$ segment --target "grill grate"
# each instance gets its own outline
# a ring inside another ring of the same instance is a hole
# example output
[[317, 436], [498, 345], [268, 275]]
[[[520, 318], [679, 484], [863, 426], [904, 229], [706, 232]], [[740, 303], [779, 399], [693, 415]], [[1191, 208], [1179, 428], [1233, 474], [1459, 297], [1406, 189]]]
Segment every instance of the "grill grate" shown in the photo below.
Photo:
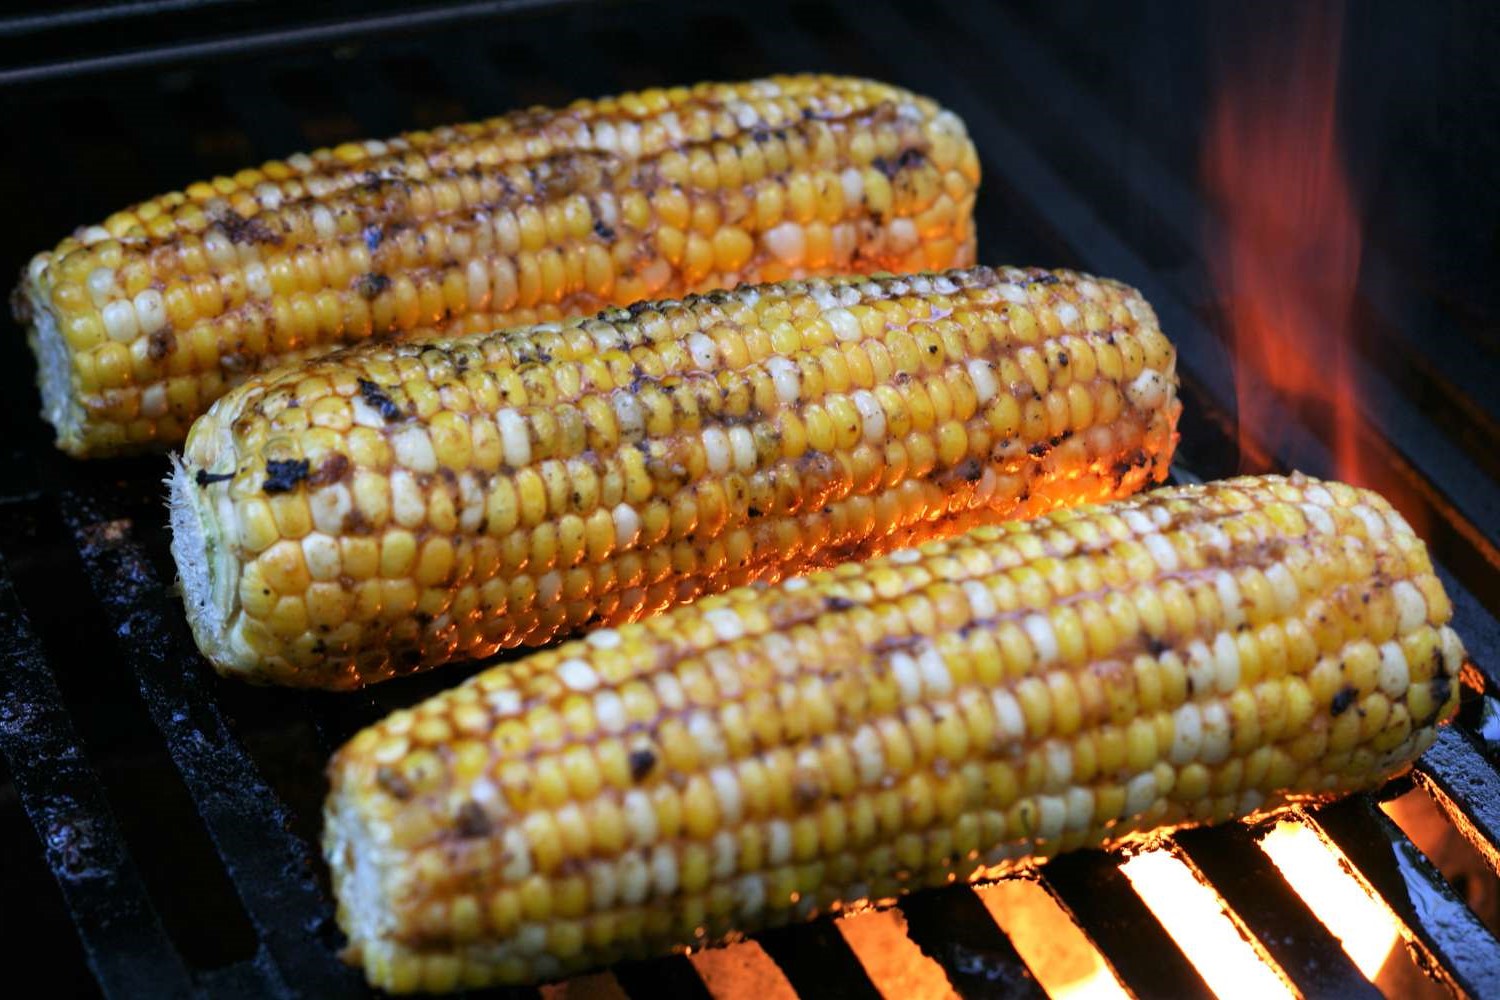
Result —
[[[760, 3], [753, 15], [652, 3], [587, 8], [549, 0], [457, 4], [415, 12], [399, 4], [330, 4], [315, 24], [274, 3], [256, 31], [239, 32], [247, 8], [234, 0], [156, 0], [0, 23], [0, 46], [14, 50], [40, 38], [35, 55], [0, 73], [0, 106], [9, 117], [0, 181], [9, 190], [50, 192], [35, 211], [15, 214], [0, 255], [14, 267], [78, 218], [95, 218], [138, 196], [299, 147], [640, 85], [816, 67], [892, 78], [940, 98], [967, 120], [987, 176], [978, 218], [985, 261], [1045, 261], [1120, 276], [1142, 288], [1180, 348], [1187, 401], [1181, 461], [1206, 478], [1236, 472], [1238, 449], [1225, 434], [1234, 392], [1227, 353], [1214, 333], [1199, 247], [1207, 217], [1177, 161], [1156, 155], [1148, 128], [1128, 128], [1115, 103], [1081, 84], [1052, 21], [958, 3]], [[359, 727], [458, 681], [462, 666], [348, 696], [255, 690], [214, 678], [197, 657], [171, 590], [158, 458], [78, 465], [56, 455], [35, 416], [30, 361], [13, 335], [4, 346], [1, 401], [9, 423], [0, 514], [0, 749], [61, 896], [61, 909], [6, 944], [21, 948], [76, 932], [95, 983], [106, 995], [366, 996], [360, 979], [334, 958], [339, 942], [316, 845], [323, 759]], [[1377, 258], [1368, 271], [1387, 292], [1366, 303], [1375, 332], [1359, 368], [1371, 454], [1416, 488], [1474, 666], [1462, 715], [1417, 766], [1413, 779], [1494, 870], [1500, 870], [1500, 622], [1500, 487], [1471, 437], [1495, 441], [1494, 356], [1470, 349], [1460, 327], [1407, 324], [1396, 265]], [[1500, 941], [1371, 797], [1299, 814], [1393, 910], [1419, 967], [1457, 992], [1500, 997]], [[1258, 831], [1238, 827], [1178, 834], [1166, 845], [1223, 899], [1248, 940], [1304, 995], [1375, 996], [1377, 992], [1256, 844]], [[1097, 948], [1127, 991], [1138, 996], [1211, 996], [1200, 974], [1131, 887], [1115, 855], [1086, 851], [1050, 862], [1039, 881]], [[906, 934], [964, 997], [1046, 995], [974, 890], [959, 887], [919, 894], [899, 904]], [[765, 932], [740, 948], [768, 956], [800, 996], [874, 997], [883, 990], [832, 921]], [[623, 964], [605, 975], [629, 996], [710, 996], [700, 965], [683, 957]], [[1333, 468], [1327, 443], [1299, 424], [1275, 459], [1318, 475]], [[46, 40], [85, 28], [99, 50], [65, 59]], [[956, 43], [965, 34], [1003, 42], [1002, 49]], [[5, 843], [4, 855], [35, 855], [34, 843]], [[184, 18], [182, 31], [160, 31], [170, 17]]]

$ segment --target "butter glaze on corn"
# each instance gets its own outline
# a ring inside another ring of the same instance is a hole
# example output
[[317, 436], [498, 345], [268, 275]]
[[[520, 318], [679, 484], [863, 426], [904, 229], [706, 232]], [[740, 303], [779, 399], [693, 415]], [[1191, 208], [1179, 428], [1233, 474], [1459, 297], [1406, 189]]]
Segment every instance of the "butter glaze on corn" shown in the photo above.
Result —
[[1417, 757], [1456, 708], [1463, 651], [1424, 545], [1379, 495], [1295, 475], [1161, 489], [1130, 499], [997, 526], [762, 589], [745, 588], [493, 669], [360, 733], [333, 758], [324, 839], [351, 959], [378, 988], [400, 991], [534, 981], [884, 900], [918, 887], [997, 876], [1065, 850], [1118, 842], [1155, 830], [1267, 812], [1289, 802], [1373, 787]]
[[537, 645], [586, 627], [619, 624], [697, 597], [958, 531], [973, 519], [1038, 513], [1063, 503], [1125, 495], [1166, 474], [1178, 411], [1174, 352], [1139, 293], [1118, 283], [1062, 272], [981, 268], [935, 275], [789, 283], [631, 308], [568, 324], [423, 344], [370, 345], [252, 381], [220, 400], [194, 428], [173, 485], [174, 549], [197, 642], [218, 668], [264, 682], [347, 688], [506, 646]]
[[375, 335], [402, 334], [462, 316], [471, 331], [587, 314], [612, 304], [821, 273], [936, 269], [973, 264], [972, 204], [979, 175], [977, 157], [961, 120], [928, 100], [878, 82], [828, 76], [796, 76], [636, 93], [316, 151], [197, 184], [124, 210], [33, 257], [14, 300], [38, 358], [45, 416], [56, 426], [59, 447], [77, 456], [107, 455], [175, 444], [215, 398], [250, 374]]

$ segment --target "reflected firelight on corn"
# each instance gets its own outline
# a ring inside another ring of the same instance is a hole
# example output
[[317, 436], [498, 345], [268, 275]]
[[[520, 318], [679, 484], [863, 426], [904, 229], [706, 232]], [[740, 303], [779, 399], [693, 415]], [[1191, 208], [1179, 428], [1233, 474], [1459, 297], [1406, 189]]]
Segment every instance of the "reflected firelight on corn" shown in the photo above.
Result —
[[351, 959], [375, 985], [396, 992], [533, 981], [890, 899], [914, 888], [998, 876], [1070, 848], [1127, 842], [1149, 831], [1228, 819], [1377, 786], [1422, 753], [1457, 706], [1463, 646], [1447, 624], [1452, 611], [1423, 544], [1385, 500], [1368, 491], [1293, 475], [1172, 488], [996, 526], [761, 589], [745, 588], [503, 665], [360, 733], [331, 760], [324, 840]]
[[782, 283], [634, 307], [567, 324], [419, 344], [369, 345], [249, 382], [222, 399], [196, 424], [172, 481], [173, 550], [198, 646], [220, 670], [262, 682], [345, 689], [449, 661], [633, 620], [708, 594], [899, 548], [985, 520], [1042, 513], [1058, 505], [1128, 495], [1168, 472], [1178, 414], [1174, 352], [1149, 305], [1127, 286], [1070, 272], [977, 268], [929, 275]]
[[962, 121], [926, 98], [871, 80], [807, 75], [639, 92], [300, 154], [155, 198], [83, 229], [31, 260], [13, 301], [37, 356], [44, 414], [56, 429], [58, 446], [80, 458], [176, 445], [213, 400], [253, 373], [375, 336], [423, 334], [422, 328], [452, 320], [457, 331], [484, 330], [592, 313], [613, 304], [817, 274], [939, 269], [974, 264], [973, 210], [979, 163]]

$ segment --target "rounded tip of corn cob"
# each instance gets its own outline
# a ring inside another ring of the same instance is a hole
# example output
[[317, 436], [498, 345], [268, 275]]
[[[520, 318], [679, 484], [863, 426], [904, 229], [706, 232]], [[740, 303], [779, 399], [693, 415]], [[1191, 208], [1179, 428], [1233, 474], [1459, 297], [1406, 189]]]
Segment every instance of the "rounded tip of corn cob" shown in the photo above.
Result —
[[178, 582], [187, 619], [197, 643], [204, 654], [222, 674], [241, 674], [252, 681], [256, 679], [252, 661], [248, 662], [227, 643], [232, 633], [223, 627], [230, 602], [224, 583], [233, 578], [233, 556], [227, 549], [218, 529], [218, 520], [205, 506], [210, 503], [203, 488], [176, 454], [171, 456], [172, 471], [167, 478], [171, 550], [178, 573]]
[[13, 314], [16, 321], [27, 328], [27, 339], [37, 362], [37, 381], [42, 403], [42, 415], [54, 429], [57, 447], [75, 457], [82, 457], [85, 450], [83, 427], [86, 415], [74, 385], [73, 351], [58, 326], [56, 316], [45, 304], [45, 295], [37, 269], [33, 267], [26, 272], [13, 297]]

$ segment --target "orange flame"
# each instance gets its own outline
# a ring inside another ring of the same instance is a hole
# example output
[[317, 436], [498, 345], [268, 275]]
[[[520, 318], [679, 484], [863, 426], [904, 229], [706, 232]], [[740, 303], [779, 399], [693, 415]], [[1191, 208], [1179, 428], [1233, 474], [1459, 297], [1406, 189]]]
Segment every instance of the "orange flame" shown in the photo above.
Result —
[[1283, 409], [1290, 401], [1315, 428], [1331, 422], [1336, 475], [1349, 482], [1364, 482], [1355, 441], [1357, 423], [1355, 388], [1350, 369], [1350, 313], [1359, 272], [1362, 230], [1339, 149], [1336, 118], [1338, 53], [1341, 34], [1340, 5], [1307, 4], [1289, 49], [1251, 42], [1251, 70], [1230, 78], [1213, 111], [1204, 159], [1205, 180], [1223, 219], [1222, 243], [1213, 272], [1227, 309], [1233, 339], [1242, 455], [1256, 452], [1255, 442], [1276, 453], [1289, 423]]

